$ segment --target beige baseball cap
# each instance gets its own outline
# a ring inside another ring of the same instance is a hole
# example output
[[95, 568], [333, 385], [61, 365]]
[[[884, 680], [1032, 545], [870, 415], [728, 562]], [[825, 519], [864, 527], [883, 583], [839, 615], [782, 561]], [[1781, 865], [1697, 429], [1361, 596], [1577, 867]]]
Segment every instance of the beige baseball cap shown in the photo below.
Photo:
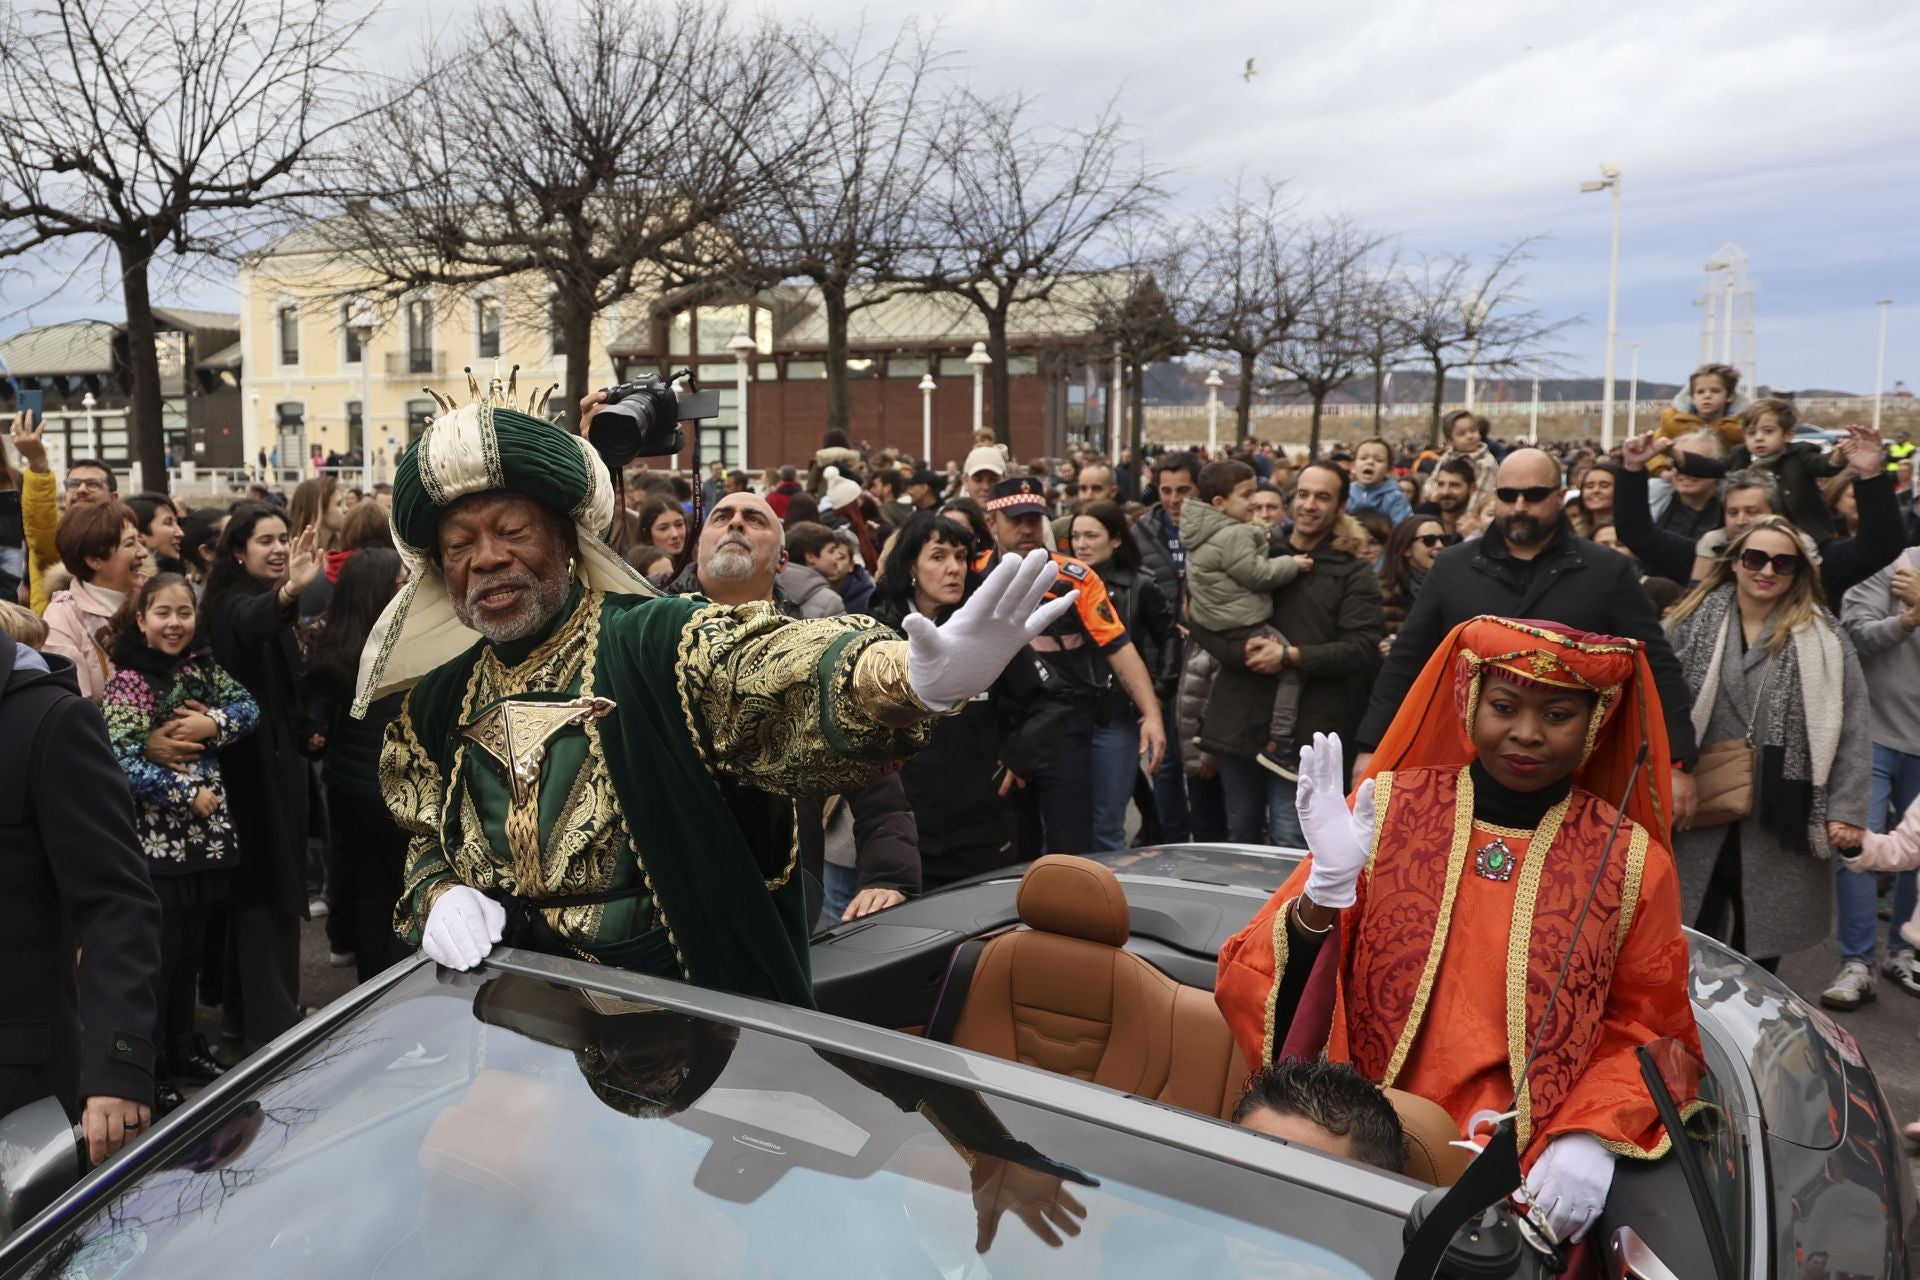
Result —
[[1007, 464], [1004, 454], [996, 446], [979, 446], [970, 451], [965, 460], [963, 471], [964, 475], [971, 476], [984, 471], [1003, 476], [1007, 475]]

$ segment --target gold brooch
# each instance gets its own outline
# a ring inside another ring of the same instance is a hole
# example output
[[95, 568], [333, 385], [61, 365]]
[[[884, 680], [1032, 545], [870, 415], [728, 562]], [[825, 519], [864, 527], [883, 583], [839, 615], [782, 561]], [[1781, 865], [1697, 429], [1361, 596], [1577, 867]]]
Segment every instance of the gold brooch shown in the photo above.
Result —
[[457, 730], [457, 736], [478, 746], [492, 759], [510, 786], [514, 805], [525, 805], [534, 793], [547, 744], [563, 729], [611, 714], [617, 704], [605, 697], [581, 697], [563, 701], [539, 701], [503, 700], [494, 704], [469, 724]]

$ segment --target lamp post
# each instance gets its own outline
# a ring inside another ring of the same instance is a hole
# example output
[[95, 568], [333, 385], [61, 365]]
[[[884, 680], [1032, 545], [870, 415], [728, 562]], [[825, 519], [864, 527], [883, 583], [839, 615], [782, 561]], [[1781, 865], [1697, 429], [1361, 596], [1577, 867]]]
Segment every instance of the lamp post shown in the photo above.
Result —
[[86, 391], [81, 399], [87, 427], [88, 455], [97, 458], [100, 452], [95, 410], [98, 403], [92, 391]]
[[1117, 470], [1121, 455], [1123, 387], [1123, 364], [1121, 344], [1117, 339], [1114, 344], [1112, 385], [1109, 436], [1109, 446], [1110, 460]]
[[986, 367], [993, 362], [984, 342], [976, 341], [965, 361], [973, 368], [973, 429], [977, 432], [982, 428], [984, 403], [984, 376]]
[[[1734, 291], [1735, 287], [1735, 262], [1730, 259], [1717, 258], [1704, 265], [1706, 271], [1725, 271], [1726, 278], [1722, 296], [1724, 300], [1724, 312], [1720, 327], [1721, 349], [1721, 362], [1731, 365], [1733, 358]], [[1710, 307], [1717, 306], [1711, 296], [1706, 304]], [[1751, 381], [1753, 371], [1746, 369], [1745, 373]]]
[[[256, 459], [264, 450], [260, 445], [261, 438], [260, 407], [261, 393], [256, 389], [250, 393], [249, 402], [251, 411], [250, 416], [253, 426], [253, 437], [256, 450], [245, 459], [245, 465], [250, 472], [260, 469]], [[259, 478], [265, 483], [267, 477], [262, 473]]]
[[1218, 367], [1210, 370], [1205, 380], [1205, 385], [1208, 390], [1208, 456], [1210, 461], [1218, 456], [1217, 432], [1219, 408], [1219, 389], [1223, 383]]
[[1622, 172], [1617, 166], [1603, 163], [1600, 167], [1602, 179], [1581, 183], [1581, 192], [1590, 193], [1610, 189], [1612, 200], [1612, 220], [1604, 399], [1602, 431], [1602, 448], [1610, 451], [1614, 443], [1614, 376], [1619, 294]]
[[924, 466], [930, 470], [932, 463], [932, 396], [937, 386], [930, 373], [924, 374], [917, 386], [923, 397], [922, 432], [922, 457]]
[[[373, 453], [367, 443], [372, 437], [371, 376], [372, 359], [370, 346], [376, 327], [373, 307], [363, 298], [357, 302], [347, 326], [357, 345], [360, 357], [362, 390], [361, 409], [361, 448], [363, 465], [369, 463]], [[385, 475], [372, 475], [373, 482], [385, 480]], [[349, 440], [349, 450], [353, 443]]]
[[1537, 445], [1538, 441], [1539, 387], [1539, 381], [1537, 375], [1532, 379], [1532, 387], [1529, 408], [1529, 443]]
[[736, 331], [727, 344], [727, 349], [733, 353], [736, 361], [738, 381], [739, 445], [739, 467], [744, 471], [748, 466], [749, 416], [749, 358], [756, 348], [756, 344], [752, 336], [743, 329]]
[[1630, 350], [1630, 380], [1626, 432], [1629, 437], [1636, 435], [1638, 350], [1640, 344], [1636, 341], [1628, 343]]
[[1892, 299], [1881, 299], [1877, 303], [1880, 313], [1878, 348], [1875, 379], [1872, 426], [1875, 432], [1879, 431], [1881, 423], [1882, 400], [1884, 392], [1885, 374], [1885, 360], [1889, 313]]

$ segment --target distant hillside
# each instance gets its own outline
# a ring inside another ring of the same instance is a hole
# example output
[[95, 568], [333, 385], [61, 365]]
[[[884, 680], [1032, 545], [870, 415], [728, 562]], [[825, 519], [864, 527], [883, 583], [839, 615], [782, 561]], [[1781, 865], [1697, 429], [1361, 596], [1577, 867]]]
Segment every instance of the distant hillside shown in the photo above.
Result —
[[[1150, 405], [1195, 405], [1206, 403], [1205, 369], [1188, 364], [1168, 362], [1150, 366], [1146, 371], [1145, 400]], [[1598, 401], [1604, 397], [1604, 382], [1596, 376], [1541, 379], [1538, 392], [1542, 403]], [[1431, 399], [1432, 375], [1403, 369], [1394, 373], [1385, 399], [1388, 404], [1428, 403]], [[1476, 379], [1475, 400], [1488, 403], [1525, 403], [1531, 399], [1532, 385], [1528, 379]], [[1363, 375], [1334, 392], [1329, 403], [1372, 403], [1373, 389], [1370, 375]], [[1642, 380], [1637, 389], [1640, 400], [1670, 400], [1682, 389], [1679, 383]], [[1282, 384], [1277, 391], [1257, 401], [1270, 404], [1307, 403], [1311, 399], [1291, 384]], [[1840, 390], [1806, 388], [1789, 391], [1763, 387], [1771, 395], [1832, 398], [1859, 394]], [[1465, 401], [1465, 376], [1448, 377], [1442, 400], [1451, 403]], [[1222, 404], [1232, 405], [1238, 392], [1231, 378], [1220, 390]], [[1624, 377], [1616, 379], [1615, 394], [1620, 401], [1627, 397], [1630, 385]]]

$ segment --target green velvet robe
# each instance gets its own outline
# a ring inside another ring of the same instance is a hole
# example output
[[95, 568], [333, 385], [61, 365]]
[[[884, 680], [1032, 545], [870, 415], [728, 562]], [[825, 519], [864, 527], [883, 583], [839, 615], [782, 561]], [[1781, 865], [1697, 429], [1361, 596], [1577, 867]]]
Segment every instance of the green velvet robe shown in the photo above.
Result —
[[[795, 877], [795, 828], [790, 798], [858, 787], [891, 770], [922, 744], [928, 711], [907, 689], [905, 645], [872, 619], [852, 617], [805, 621], [783, 618], [768, 603], [721, 607], [696, 597], [643, 598], [576, 589], [549, 630], [506, 647], [482, 642], [421, 680], [388, 730], [381, 765], [382, 791], [397, 822], [412, 835], [395, 922], [399, 937], [416, 947], [437, 895], [456, 883], [530, 899], [588, 894], [641, 885], [642, 895], [613, 904], [552, 909], [544, 913], [566, 944], [584, 957], [801, 1005], [812, 1004], [802, 889]], [[562, 732], [549, 746], [540, 774], [538, 847], [504, 848], [506, 789], [479, 748], [459, 739], [456, 731], [500, 697], [575, 696], [607, 697], [616, 707], [606, 718]]]

